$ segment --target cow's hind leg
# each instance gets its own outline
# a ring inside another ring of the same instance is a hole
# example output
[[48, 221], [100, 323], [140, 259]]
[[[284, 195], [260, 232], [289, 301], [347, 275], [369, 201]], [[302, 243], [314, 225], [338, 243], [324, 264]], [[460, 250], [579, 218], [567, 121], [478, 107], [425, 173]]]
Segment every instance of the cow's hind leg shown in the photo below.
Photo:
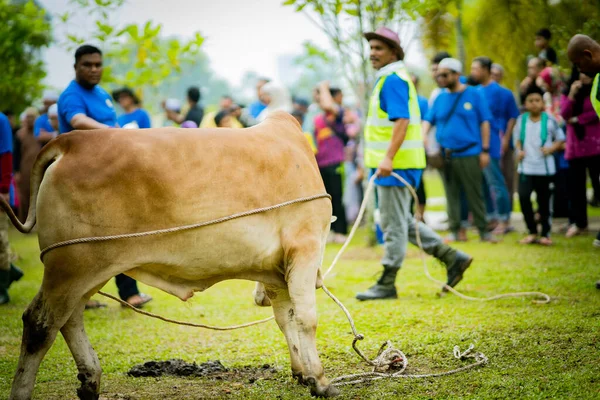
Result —
[[[20, 356], [12, 387], [10, 400], [20, 400], [31, 399], [36, 377], [41, 361], [54, 341], [59, 330], [63, 326], [70, 316], [76, 303], [67, 299], [50, 296], [44, 289], [44, 284], [41, 289], [23, 314], [23, 332]], [[55, 294], [61, 292], [54, 290]]]
[[89, 296], [86, 296], [76, 307], [67, 323], [62, 327], [61, 332], [75, 360], [78, 370], [78, 378], [81, 383], [80, 387], [77, 391], [78, 397], [82, 400], [97, 400], [99, 396], [101, 369], [98, 357], [90, 343], [85, 331], [83, 321], [83, 312]]
[[329, 383], [328, 379], [325, 377], [323, 368], [317, 352], [316, 343], [317, 314], [316, 309], [316, 293], [317, 274], [321, 259], [320, 251], [321, 247], [320, 241], [307, 242], [305, 246], [300, 246], [290, 250], [287, 256], [287, 271], [286, 271], [289, 295], [292, 303], [297, 327], [303, 370], [304, 380], [311, 386], [311, 394], [321, 397], [332, 397], [339, 394], [339, 390]]
[[303, 373], [303, 367], [300, 352], [300, 347], [298, 337], [298, 332], [295, 317], [295, 313], [287, 288], [276, 288], [268, 286], [264, 290], [271, 300], [275, 318], [278, 325], [285, 337], [289, 348], [292, 373], [299, 383], [304, 384]]

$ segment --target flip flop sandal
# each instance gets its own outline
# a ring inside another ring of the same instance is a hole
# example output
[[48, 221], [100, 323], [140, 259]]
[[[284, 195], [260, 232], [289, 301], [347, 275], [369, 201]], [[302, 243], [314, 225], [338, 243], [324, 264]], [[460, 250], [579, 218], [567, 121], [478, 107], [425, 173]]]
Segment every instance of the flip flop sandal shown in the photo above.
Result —
[[538, 239], [536, 237], [530, 236], [528, 236], [519, 241], [520, 244], [534, 244], [538, 243]]
[[[142, 307], [153, 299], [152, 297], [146, 294], [142, 293], [140, 293], [139, 296], [142, 300], [140, 302], [132, 303], [128, 303], [132, 306], [136, 308], [142, 308]], [[126, 307], [128, 306], [122, 305], [122, 307]]]
[[546, 237], [543, 237], [539, 239], [538, 243], [545, 246], [551, 246], [553, 243], [551, 239]]
[[107, 307], [107, 304], [99, 302], [100, 301], [94, 300], [90, 300], [86, 303], [85, 308], [85, 310], [94, 309], [104, 308]]

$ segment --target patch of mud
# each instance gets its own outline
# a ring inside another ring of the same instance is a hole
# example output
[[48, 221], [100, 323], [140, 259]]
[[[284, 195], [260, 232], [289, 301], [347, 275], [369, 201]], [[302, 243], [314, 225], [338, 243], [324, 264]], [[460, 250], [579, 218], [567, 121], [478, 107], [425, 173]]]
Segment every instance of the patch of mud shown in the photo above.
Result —
[[253, 383], [260, 379], [270, 379], [280, 371], [267, 363], [259, 367], [246, 366], [239, 368], [230, 369], [223, 366], [221, 362], [217, 360], [199, 364], [186, 362], [180, 359], [173, 359], [165, 361], [150, 361], [143, 364], [139, 364], [130, 369], [127, 374], [133, 377], [159, 377], [165, 375], [183, 377], [208, 377], [219, 380], [240, 381], [245, 381]]
[[128, 375], [135, 377], [157, 377], [165, 375], [180, 376], [206, 376], [219, 373], [228, 372], [228, 369], [222, 365], [220, 361], [210, 361], [200, 364], [192, 363], [188, 363], [180, 359], [173, 359], [166, 361], [150, 361], [143, 364], [136, 365], [128, 371]]

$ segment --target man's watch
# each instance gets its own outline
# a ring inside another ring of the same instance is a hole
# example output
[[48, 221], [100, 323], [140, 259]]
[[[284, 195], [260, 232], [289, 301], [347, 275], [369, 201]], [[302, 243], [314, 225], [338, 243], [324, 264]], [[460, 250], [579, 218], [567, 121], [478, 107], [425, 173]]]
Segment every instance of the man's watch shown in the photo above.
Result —
[[485, 153], [489, 153], [490, 151], [489, 147], [487, 148], [482, 148], [482, 152]]

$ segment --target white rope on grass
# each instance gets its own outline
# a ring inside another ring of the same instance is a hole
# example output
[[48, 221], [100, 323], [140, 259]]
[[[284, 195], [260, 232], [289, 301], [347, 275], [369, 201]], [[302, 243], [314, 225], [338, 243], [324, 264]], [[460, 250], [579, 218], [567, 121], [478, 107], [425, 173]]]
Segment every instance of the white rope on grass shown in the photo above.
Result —
[[[399, 378], [420, 378], [446, 376], [484, 365], [488, 362], [488, 358], [481, 352], [471, 353], [474, 348], [473, 344], [462, 354], [458, 346], [454, 346], [454, 355], [456, 359], [475, 358], [475, 363], [446, 372], [414, 375], [403, 375], [408, 361], [402, 352], [392, 346], [390, 341], [385, 342], [381, 347], [377, 357], [371, 361], [360, 350], [357, 345], [358, 341], [364, 340], [364, 336], [357, 331], [352, 317], [344, 305], [323, 285], [322, 288], [329, 297], [342, 309], [348, 320], [354, 336], [352, 347], [361, 358], [374, 367], [372, 372], [340, 376], [331, 381], [338, 386], [382, 379]], [[486, 302], [504, 298], [530, 296], [542, 297], [544, 300], [533, 300], [534, 303], [543, 304], [550, 302], [550, 296], [540, 292], [522, 292], [501, 294], [485, 298], [474, 297], [465, 295], [446, 284], [432, 277], [427, 266], [427, 262], [418, 227], [416, 231], [416, 237], [426, 277], [441, 286], [445, 290], [449, 291], [461, 298], [470, 301]], [[338, 262], [354, 236], [363, 217], [371, 194], [374, 190], [376, 175], [373, 175], [370, 179], [356, 220], [345, 242], [338, 252], [332, 263], [325, 273], [323, 279], [331, 272]], [[418, 197], [414, 189], [407, 181], [393, 171], [391, 175], [400, 181], [408, 188], [416, 204], [418, 204]], [[390, 370], [400, 366], [400, 370], [391, 374], [377, 371], [383, 367]], [[416, 213], [414, 217], [416, 225], [420, 216]], [[390, 358], [390, 354], [395, 355]]]
[[223, 327], [210, 325], [186, 322], [187, 321], [180, 321], [171, 319], [139, 309], [127, 302], [107, 293], [98, 290], [98, 293], [121, 304], [121, 305], [129, 308], [136, 312], [149, 317], [158, 319], [166, 322], [184, 326], [220, 331], [226, 331], [240, 329], [268, 322], [274, 319], [274, 316], [259, 320], [237, 325]]

